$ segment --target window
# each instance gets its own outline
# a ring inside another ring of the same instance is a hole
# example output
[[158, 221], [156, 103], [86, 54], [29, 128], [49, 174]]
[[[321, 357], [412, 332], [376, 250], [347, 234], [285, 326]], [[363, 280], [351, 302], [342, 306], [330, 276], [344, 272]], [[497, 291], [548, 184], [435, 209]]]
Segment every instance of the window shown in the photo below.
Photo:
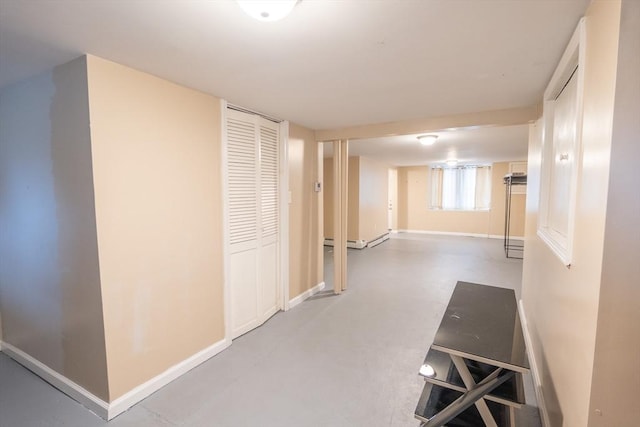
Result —
[[431, 188], [430, 209], [455, 210], [485, 210], [490, 208], [491, 192], [491, 166], [465, 166], [463, 167], [437, 168], [431, 168]]
[[538, 235], [560, 259], [567, 267], [571, 266], [575, 226], [575, 213], [577, 197], [578, 177], [581, 159], [581, 141], [584, 81], [584, 54], [586, 37], [584, 19], [582, 18], [544, 94], [542, 142], [542, 153], [540, 192], [540, 209], [538, 217]]

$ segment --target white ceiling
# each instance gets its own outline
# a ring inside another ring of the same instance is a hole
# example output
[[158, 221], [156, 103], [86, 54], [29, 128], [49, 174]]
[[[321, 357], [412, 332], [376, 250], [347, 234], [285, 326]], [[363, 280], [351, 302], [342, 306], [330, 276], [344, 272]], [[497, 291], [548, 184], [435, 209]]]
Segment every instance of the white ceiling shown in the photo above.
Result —
[[[589, 0], [384, 0], [302, 1], [285, 20], [271, 24], [252, 20], [231, 0], [167, 0], [163, 1], [141, 0], [0, 0], [0, 88], [88, 52], [224, 98], [231, 102], [315, 129], [329, 129], [357, 125], [528, 106], [540, 101], [543, 90], [577, 22], [584, 13]], [[467, 151], [461, 143], [459, 158]], [[451, 135], [442, 136], [442, 147]], [[407, 151], [405, 159], [415, 154]]]
[[[349, 156], [364, 156], [388, 165], [393, 166], [443, 165], [446, 159], [457, 159], [460, 164], [489, 164], [494, 162], [522, 160], [527, 160], [528, 138], [528, 125], [451, 130], [427, 133], [439, 136], [436, 142], [433, 146], [422, 146], [416, 137], [421, 134], [356, 140], [349, 141]], [[332, 147], [330, 143], [324, 145], [324, 154], [326, 158], [332, 156]]]

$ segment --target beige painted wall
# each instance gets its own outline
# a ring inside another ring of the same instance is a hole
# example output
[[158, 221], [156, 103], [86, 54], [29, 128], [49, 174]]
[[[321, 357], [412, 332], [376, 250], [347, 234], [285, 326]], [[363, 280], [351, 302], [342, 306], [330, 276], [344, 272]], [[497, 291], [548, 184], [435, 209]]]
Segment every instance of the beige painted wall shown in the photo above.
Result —
[[367, 241], [373, 240], [388, 232], [388, 193], [389, 177], [388, 179], [389, 167], [384, 164], [365, 157], [359, 157], [359, 211], [358, 238]]
[[[429, 209], [428, 190], [430, 186], [430, 175], [428, 166], [398, 167], [398, 229], [405, 230], [473, 234], [502, 236], [504, 232], [504, 223], [505, 189], [502, 179], [508, 171], [508, 162], [501, 162], [492, 164], [492, 203], [490, 211], [453, 211], [433, 210]], [[520, 237], [524, 235], [524, 195], [513, 195], [512, 208], [511, 236]]]
[[640, 132], [640, 8], [640, 2], [633, 0], [624, 0], [622, 4], [611, 153], [611, 161], [605, 230], [603, 263], [598, 310], [598, 316], [589, 417], [589, 427], [636, 427], [640, 418], [640, 405], [636, 402], [640, 388], [640, 192], [638, 188], [640, 173], [637, 162], [640, 157], [640, 146], [638, 139]]
[[361, 180], [360, 173], [360, 157], [349, 157], [348, 164], [348, 176], [349, 178], [348, 187], [347, 218], [347, 240], [355, 241], [360, 239], [360, 206], [359, 202], [360, 198], [360, 184]]
[[108, 399], [107, 370], [105, 354], [92, 173], [87, 86], [87, 68], [85, 59], [81, 58], [7, 88], [0, 95], [0, 199], [3, 207], [0, 222], [0, 289], [4, 341], [14, 346], [103, 399]]
[[289, 182], [289, 190], [291, 194], [291, 201], [289, 205], [289, 300], [312, 288], [323, 281], [323, 239], [320, 220], [322, 196], [323, 192], [315, 192], [313, 186], [316, 181], [321, 181], [319, 168], [318, 145], [312, 130], [290, 123], [288, 148]]
[[[355, 241], [360, 239], [359, 234], [360, 208], [359, 204], [360, 172], [360, 157], [349, 157], [348, 166], [348, 178], [349, 176], [348, 189], [347, 218], [347, 240]], [[324, 190], [324, 200], [323, 204], [324, 218], [324, 237], [328, 239], [333, 239], [333, 227], [333, 158], [324, 158], [323, 174], [324, 180], [323, 188]]]
[[[536, 234], [539, 199], [541, 150], [540, 125], [533, 129], [529, 147], [526, 247], [523, 269], [522, 300], [546, 404], [553, 426], [586, 426], [588, 422], [600, 289], [609, 170], [620, 13], [620, 1], [594, 1], [587, 11], [587, 29], [584, 105], [584, 119], [582, 143], [582, 166], [578, 184], [573, 262], [569, 270]], [[623, 390], [614, 389], [607, 392], [617, 395]]]
[[322, 186], [323, 202], [323, 236], [328, 239], [332, 239], [334, 234], [333, 229], [333, 173], [333, 158], [323, 158], [323, 182]]
[[[387, 232], [388, 174], [388, 166], [368, 158], [357, 156], [349, 157], [348, 170], [349, 181], [348, 186], [347, 239], [351, 241], [363, 240], [368, 241], [372, 240]], [[324, 186], [326, 190], [324, 194], [324, 234], [326, 238], [333, 238], [333, 158], [326, 158], [324, 162]]]
[[93, 56], [88, 56], [88, 76], [95, 197], [109, 380], [109, 399], [113, 400], [192, 355], [224, 338], [223, 307], [222, 251], [221, 142], [220, 103], [217, 98]]

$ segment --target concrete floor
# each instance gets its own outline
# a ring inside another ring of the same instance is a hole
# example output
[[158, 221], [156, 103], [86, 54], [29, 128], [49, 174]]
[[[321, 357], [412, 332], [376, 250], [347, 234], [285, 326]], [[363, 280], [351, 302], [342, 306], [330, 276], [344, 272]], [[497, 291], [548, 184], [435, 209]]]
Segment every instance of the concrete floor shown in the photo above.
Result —
[[[348, 251], [349, 289], [339, 297], [327, 291], [320, 293], [286, 313], [279, 313], [262, 326], [235, 340], [231, 347], [173, 382], [107, 424], [92, 413], [4, 355], [0, 355], [0, 427], [74, 426], [218, 426], [223, 427], [266, 426], [419, 426], [412, 415], [424, 384], [417, 373], [438, 326], [455, 284], [459, 280], [512, 288], [520, 295], [522, 261], [504, 258], [501, 240], [423, 235], [401, 233], [375, 248]], [[529, 378], [527, 384], [527, 402], [535, 404]], [[330, 258], [327, 262], [327, 289], [331, 289]]]

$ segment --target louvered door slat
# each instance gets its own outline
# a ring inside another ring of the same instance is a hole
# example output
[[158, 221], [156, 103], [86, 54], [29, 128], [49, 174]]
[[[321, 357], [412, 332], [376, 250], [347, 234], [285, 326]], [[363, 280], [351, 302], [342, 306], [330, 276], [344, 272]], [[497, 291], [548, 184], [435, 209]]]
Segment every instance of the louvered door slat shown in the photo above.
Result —
[[254, 124], [233, 118], [227, 118], [227, 153], [228, 167], [229, 239], [231, 245], [257, 239], [257, 181], [255, 172], [256, 166], [256, 151], [255, 142], [256, 136]]

